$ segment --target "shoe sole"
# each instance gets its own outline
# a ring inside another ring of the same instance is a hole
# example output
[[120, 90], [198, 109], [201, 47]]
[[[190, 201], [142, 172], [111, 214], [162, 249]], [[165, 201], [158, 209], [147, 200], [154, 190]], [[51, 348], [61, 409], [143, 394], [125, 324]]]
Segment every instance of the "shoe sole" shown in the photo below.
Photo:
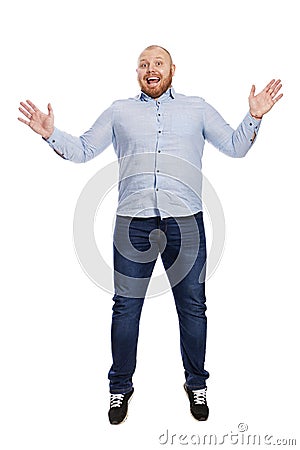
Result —
[[[125, 417], [124, 418], [121, 422], [110, 422], [111, 425], [120, 425], [125, 422], [128, 416], [128, 409], [127, 407], [127, 412]], [[134, 393], [134, 391], [131, 396], [128, 400], [128, 405], [129, 407], [129, 403], [130, 403]]]
[[[191, 411], [191, 408], [190, 411], [189, 409], [190, 413], [194, 420], [198, 421], [196, 422], [203, 421], [207, 421], [208, 417], [208, 416], [205, 418], [201, 418], [199, 419], [195, 418]], [[184, 384], [183, 386], [185, 391], [188, 398], [189, 399], [188, 393], [186, 389], [186, 385]]]

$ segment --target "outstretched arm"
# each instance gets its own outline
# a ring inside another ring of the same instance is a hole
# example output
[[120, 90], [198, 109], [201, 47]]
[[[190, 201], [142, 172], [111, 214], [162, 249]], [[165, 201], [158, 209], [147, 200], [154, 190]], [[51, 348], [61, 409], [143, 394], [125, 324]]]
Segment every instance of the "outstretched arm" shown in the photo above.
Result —
[[232, 157], [241, 157], [245, 156], [253, 144], [258, 133], [263, 115], [270, 111], [276, 102], [282, 98], [283, 94], [278, 94], [282, 86], [281, 81], [273, 79], [267, 85], [259, 94], [255, 95], [255, 85], [252, 86], [249, 97], [249, 104], [250, 110], [247, 114], [244, 119], [236, 130], [231, 128], [214, 108], [207, 104], [205, 110], [204, 134], [206, 139], [210, 142], [222, 152]]
[[268, 84], [259, 94], [255, 95], [255, 87], [253, 84], [252, 86], [249, 97], [250, 114], [257, 119], [262, 119], [263, 115], [270, 111], [277, 101], [281, 99], [283, 95], [282, 93], [277, 95], [281, 88], [282, 87], [281, 80], [277, 80], [273, 79]]
[[48, 114], [41, 112], [30, 100], [26, 100], [26, 103], [20, 102], [21, 106], [19, 110], [28, 120], [21, 117], [18, 118], [18, 120], [30, 127], [34, 131], [39, 134], [46, 139], [50, 137], [54, 130], [54, 116], [52, 108], [50, 102], [48, 105]]
[[104, 111], [94, 124], [89, 130], [79, 137], [73, 136], [54, 127], [54, 115], [50, 102], [48, 105], [48, 115], [39, 110], [29, 99], [25, 102], [21, 102], [19, 110], [25, 117], [19, 117], [18, 120], [28, 126], [34, 131], [43, 137], [48, 143], [53, 150], [65, 159], [78, 163], [82, 163], [88, 161], [96, 156], [112, 143], [113, 135], [113, 106]]

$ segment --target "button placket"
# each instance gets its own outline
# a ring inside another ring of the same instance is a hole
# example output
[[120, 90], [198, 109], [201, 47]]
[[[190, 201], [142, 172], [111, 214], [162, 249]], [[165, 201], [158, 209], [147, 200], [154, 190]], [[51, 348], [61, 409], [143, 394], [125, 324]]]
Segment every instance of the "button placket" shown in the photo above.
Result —
[[[157, 136], [157, 140], [156, 144], [157, 154], [161, 153], [161, 149], [159, 148], [160, 142], [160, 138], [162, 134], [162, 119], [161, 106], [161, 102], [157, 100], [156, 105], [157, 109], [156, 113], [157, 127], [158, 125]], [[157, 156], [156, 155], [155, 164], [155, 176], [156, 180], [155, 185], [155, 191], [158, 193], [159, 189], [157, 185], [159, 171], [158, 164]]]
[[156, 104], [157, 107], [156, 118], [158, 126], [158, 134], [161, 134], [162, 132], [162, 123], [161, 118], [162, 116], [160, 107], [161, 103], [160, 101], [157, 101]]

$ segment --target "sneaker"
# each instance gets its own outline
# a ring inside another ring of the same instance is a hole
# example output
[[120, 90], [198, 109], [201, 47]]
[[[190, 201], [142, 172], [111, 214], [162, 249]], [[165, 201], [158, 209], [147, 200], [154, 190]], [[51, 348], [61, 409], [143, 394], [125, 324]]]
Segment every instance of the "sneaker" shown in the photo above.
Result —
[[187, 387], [184, 383], [184, 388], [188, 396], [190, 403], [190, 409], [191, 413], [195, 419], [199, 421], [203, 421], [207, 420], [209, 413], [209, 409], [207, 405], [206, 396], [206, 392], [207, 388], [202, 389], [198, 390], [192, 390]]
[[123, 394], [111, 394], [110, 397], [110, 407], [108, 415], [109, 415], [109, 420], [111, 424], [119, 424], [123, 422], [127, 417], [129, 400], [131, 399], [134, 389], [132, 389], [129, 393]]

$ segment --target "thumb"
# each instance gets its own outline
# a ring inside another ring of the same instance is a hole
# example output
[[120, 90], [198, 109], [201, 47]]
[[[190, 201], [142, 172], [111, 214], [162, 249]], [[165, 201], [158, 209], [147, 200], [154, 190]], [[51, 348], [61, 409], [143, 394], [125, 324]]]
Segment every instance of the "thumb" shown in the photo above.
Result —
[[53, 119], [54, 116], [52, 107], [50, 103], [49, 102], [47, 108], [48, 106], [48, 113], [49, 117], [52, 117]]
[[255, 89], [255, 85], [252, 85], [249, 97], [250, 98], [254, 97], [255, 91], [256, 87]]

